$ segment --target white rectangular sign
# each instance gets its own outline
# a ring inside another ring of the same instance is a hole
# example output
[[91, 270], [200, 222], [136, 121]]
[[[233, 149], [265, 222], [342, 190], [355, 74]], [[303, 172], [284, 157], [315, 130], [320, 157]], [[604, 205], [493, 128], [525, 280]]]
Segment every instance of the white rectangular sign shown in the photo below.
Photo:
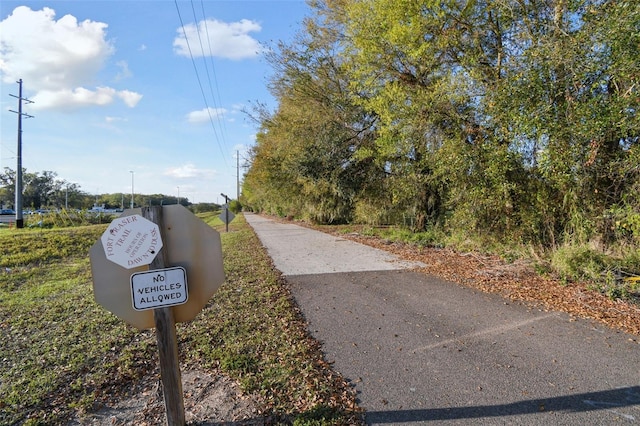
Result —
[[135, 273], [131, 275], [131, 284], [133, 308], [139, 311], [183, 304], [187, 302], [188, 297], [188, 293], [186, 277], [186, 270], [181, 267], [171, 267], [173, 268], [160, 269]]

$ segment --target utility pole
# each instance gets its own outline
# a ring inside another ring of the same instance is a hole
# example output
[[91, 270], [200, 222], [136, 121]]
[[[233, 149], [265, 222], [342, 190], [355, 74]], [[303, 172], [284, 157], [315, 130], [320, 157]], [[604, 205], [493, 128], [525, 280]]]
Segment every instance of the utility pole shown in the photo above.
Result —
[[237, 177], [236, 175], [237, 180], [236, 185], [237, 191], [237, 195], [236, 200], [239, 200], [240, 198], [240, 186], [239, 188], [240, 183], [239, 172], [240, 168], [239, 163], [239, 151], [238, 149], [236, 153], [237, 167]]
[[18, 111], [11, 110], [9, 111], [18, 114], [17, 154], [17, 165], [15, 185], [15, 206], [14, 206], [16, 213], [16, 228], [24, 228], [23, 213], [23, 200], [22, 196], [23, 190], [22, 154], [22, 117], [33, 118], [33, 116], [22, 112], [22, 102], [31, 103], [34, 102], [22, 97], [22, 78], [16, 82], [19, 84], [19, 96], [9, 95], [18, 99]]
[[131, 199], [130, 208], [133, 209], [134, 207], [134, 171], [130, 171], [131, 175]]

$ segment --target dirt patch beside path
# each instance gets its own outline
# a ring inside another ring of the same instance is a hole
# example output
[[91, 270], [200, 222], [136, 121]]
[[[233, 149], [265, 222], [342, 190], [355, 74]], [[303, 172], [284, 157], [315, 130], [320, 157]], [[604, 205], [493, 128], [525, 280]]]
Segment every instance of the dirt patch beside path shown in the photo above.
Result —
[[[243, 394], [236, 382], [221, 374], [213, 374], [196, 370], [182, 372], [182, 382], [184, 395], [185, 415], [187, 424], [205, 426], [222, 425], [226, 426], [245, 425], [249, 426], [270, 424], [259, 412], [260, 400], [258, 396]], [[108, 404], [97, 411], [82, 417], [78, 417], [70, 422], [68, 426], [122, 426], [126, 425], [151, 426], [166, 424], [166, 416], [159, 376], [157, 374], [141, 381], [138, 392], [123, 400]]]

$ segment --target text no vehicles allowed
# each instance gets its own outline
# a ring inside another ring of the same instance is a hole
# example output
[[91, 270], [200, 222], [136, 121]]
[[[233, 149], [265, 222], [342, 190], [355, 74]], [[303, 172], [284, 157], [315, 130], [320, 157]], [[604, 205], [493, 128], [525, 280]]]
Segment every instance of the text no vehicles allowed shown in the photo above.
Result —
[[172, 267], [174, 268], [159, 269], [143, 272], [134, 273], [131, 276], [132, 300], [134, 309], [139, 311], [183, 304], [187, 302], [188, 298], [188, 293], [186, 277], [186, 270], [181, 267]]

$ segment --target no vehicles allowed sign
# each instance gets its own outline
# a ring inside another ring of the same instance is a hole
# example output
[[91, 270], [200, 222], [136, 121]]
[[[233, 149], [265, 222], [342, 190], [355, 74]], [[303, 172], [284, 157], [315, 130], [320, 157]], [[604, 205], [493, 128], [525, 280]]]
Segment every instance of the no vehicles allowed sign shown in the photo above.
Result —
[[188, 297], [188, 293], [186, 277], [186, 270], [181, 267], [175, 267], [135, 273], [131, 276], [132, 299], [134, 309], [138, 311], [163, 307], [179, 305], [187, 302]]
[[[90, 249], [91, 266], [95, 301], [137, 329], [155, 328], [154, 307], [172, 306], [176, 322], [191, 321], [206, 305], [208, 300], [224, 281], [224, 270], [220, 235], [214, 229], [181, 205], [162, 206], [162, 225], [157, 225], [141, 216], [142, 211], [138, 209], [127, 210]], [[159, 252], [166, 257], [164, 267], [184, 267], [188, 281], [188, 297], [186, 280], [181, 281], [170, 274], [161, 282], [157, 275], [155, 283], [149, 264]], [[131, 274], [149, 272], [151, 277], [136, 278], [136, 290], [131, 284]], [[144, 298], [132, 299], [133, 291]], [[176, 284], [184, 282], [184, 287], [178, 289]], [[166, 284], [169, 279], [174, 288]], [[114, 256], [120, 262], [113, 262]]]

